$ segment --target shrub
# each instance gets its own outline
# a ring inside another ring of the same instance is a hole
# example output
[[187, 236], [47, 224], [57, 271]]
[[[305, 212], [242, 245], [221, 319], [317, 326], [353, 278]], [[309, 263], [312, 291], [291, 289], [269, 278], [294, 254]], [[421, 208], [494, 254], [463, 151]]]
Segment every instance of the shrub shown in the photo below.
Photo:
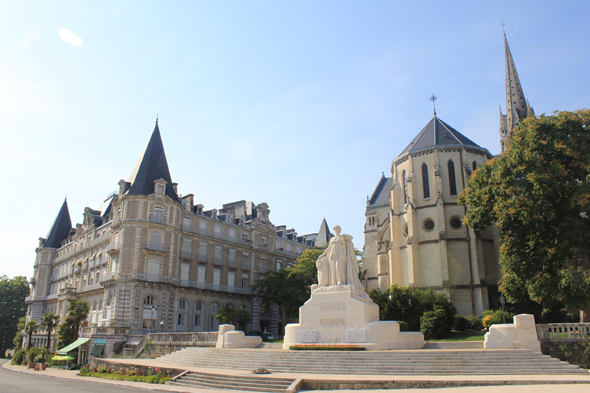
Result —
[[171, 381], [171, 378], [169, 377], [164, 377], [160, 379], [158, 383], [163, 384], [168, 381]]
[[[503, 324], [503, 319], [502, 310], [487, 310], [482, 313], [483, 317], [482, 323], [484, 328], [488, 329], [490, 325], [497, 324]], [[505, 310], [504, 315], [506, 323], [512, 323], [514, 314]]]
[[438, 307], [434, 310], [425, 312], [421, 320], [421, 326], [420, 330], [424, 335], [426, 339], [431, 339], [442, 338], [450, 335], [453, 325], [454, 320], [450, 320], [446, 312], [443, 308]]
[[158, 383], [159, 377], [155, 376], [149, 376], [147, 377], [146, 378], [146, 382], [149, 383]]
[[477, 331], [481, 331], [483, 328], [482, 320], [480, 317], [476, 316], [468, 316], [467, 319], [469, 323], [469, 330]]
[[22, 364], [23, 360], [24, 359], [26, 354], [26, 350], [22, 348], [15, 352], [15, 353], [11, 360], [11, 364], [16, 365], [18, 365]]
[[457, 316], [455, 320], [454, 330], [458, 331], [462, 331], [461, 332], [470, 330], [470, 323], [468, 319], [462, 316]]
[[590, 339], [581, 342], [567, 343], [561, 343], [556, 347], [552, 347], [552, 356], [555, 356], [562, 360], [586, 369], [590, 369]]
[[102, 368], [98, 368], [97, 372], [100, 373], [107, 373], [107, 368], [105, 367], [100, 367]]

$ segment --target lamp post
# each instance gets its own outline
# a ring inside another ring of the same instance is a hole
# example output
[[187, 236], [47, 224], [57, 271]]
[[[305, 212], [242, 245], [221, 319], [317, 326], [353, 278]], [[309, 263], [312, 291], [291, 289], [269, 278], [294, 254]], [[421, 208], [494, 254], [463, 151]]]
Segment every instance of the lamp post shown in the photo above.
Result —
[[153, 329], [155, 326], [153, 315], [155, 308], [153, 304], [151, 307], [151, 312], [150, 329], [150, 333], [153, 333]]
[[500, 299], [499, 298], [501, 304], [502, 310], [502, 314], [503, 324], [505, 324], [505, 314], [504, 309], [506, 301], [506, 300], [503, 294], [501, 294]]
[[164, 320], [160, 321], [161, 333], [163, 333], [164, 325], [164, 321], [162, 321]]

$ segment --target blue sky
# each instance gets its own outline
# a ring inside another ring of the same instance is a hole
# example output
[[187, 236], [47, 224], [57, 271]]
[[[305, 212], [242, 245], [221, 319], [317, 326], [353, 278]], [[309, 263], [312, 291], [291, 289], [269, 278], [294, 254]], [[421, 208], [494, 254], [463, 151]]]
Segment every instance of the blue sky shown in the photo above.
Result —
[[[31, 276], [38, 237], [46, 235], [67, 193], [73, 223], [81, 221], [84, 207], [98, 208], [106, 196], [116, 190], [119, 179], [128, 179], [153, 126], [157, 113], [173, 181], [178, 182], [180, 194], [194, 193], [196, 201], [209, 209], [240, 199], [269, 203], [272, 223], [296, 228], [299, 234], [317, 232], [323, 217], [354, 237], [355, 246], [362, 250], [365, 202], [383, 172], [388, 173], [393, 160], [432, 117], [431, 93], [436, 93], [438, 117], [496, 155], [499, 151], [498, 106], [505, 108], [504, 54], [501, 19], [506, 23], [505, 28], [525, 94], [537, 114], [588, 107], [590, 86], [589, 3], [582, 1], [290, 1], [52, 1], [0, 1], [0, 172], [2, 216], [0, 223], [0, 274]], [[62, 34], [69, 42], [60, 38], [60, 29], [68, 29], [74, 35]]]

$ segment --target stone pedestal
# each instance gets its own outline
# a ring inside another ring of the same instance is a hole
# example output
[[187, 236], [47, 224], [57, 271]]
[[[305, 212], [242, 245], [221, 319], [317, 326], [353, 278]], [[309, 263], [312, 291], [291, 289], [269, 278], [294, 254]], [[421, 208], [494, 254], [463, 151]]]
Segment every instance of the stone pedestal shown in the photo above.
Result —
[[356, 345], [364, 347], [368, 350], [413, 349], [424, 348], [424, 336], [418, 332], [400, 332], [399, 324], [395, 321], [379, 321], [379, 307], [370, 301], [362, 301], [352, 297], [352, 291], [349, 285], [342, 286], [322, 287], [313, 286], [311, 298], [299, 310], [299, 324], [288, 324], [285, 329], [283, 349], [289, 349], [289, 346], [301, 344], [317, 344]]
[[520, 314], [513, 317], [513, 324], [502, 324], [490, 326], [489, 331], [484, 337], [484, 348], [489, 349], [529, 349], [536, 352], [541, 352], [540, 343], [538, 339], [535, 324], [534, 316], [529, 314]]

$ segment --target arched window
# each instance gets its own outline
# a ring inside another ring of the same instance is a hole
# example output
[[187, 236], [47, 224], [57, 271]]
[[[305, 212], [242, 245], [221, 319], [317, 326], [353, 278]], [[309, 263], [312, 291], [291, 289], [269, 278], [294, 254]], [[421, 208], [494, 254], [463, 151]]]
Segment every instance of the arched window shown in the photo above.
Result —
[[450, 184], [450, 195], [457, 195], [456, 179], [454, 162], [450, 159], [448, 162], [449, 186]]
[[156, 304], [154, 296], [150, 295], [149, 295], [144, 298], [144, 306], [155, 306]]
[[429, 180], [428, 173], [428, 166], [424, 163], [422, 166], [422, 174], [423, 190], [424, 198], [430, 198]]
[[198, 313], [203, 313], [204, 309], [204, 305], [202, 301], [199, 301], [195, 302], [195, 312]]
[[475, 171], [477, 169], [477, 165], [476, 161], [473, 161], [472, 166], [473, 171]]
[[408, 202], [407, 192], [406, 183], [406, 172], [405, 169], [402, 173], [402, 180], [403, 184], [402, 184], [404, 200], [404, 204]]
[[178, 303], [178, 310], [186, 310], [187, 306], [187, 303], [185, 299], [180, 299]]

